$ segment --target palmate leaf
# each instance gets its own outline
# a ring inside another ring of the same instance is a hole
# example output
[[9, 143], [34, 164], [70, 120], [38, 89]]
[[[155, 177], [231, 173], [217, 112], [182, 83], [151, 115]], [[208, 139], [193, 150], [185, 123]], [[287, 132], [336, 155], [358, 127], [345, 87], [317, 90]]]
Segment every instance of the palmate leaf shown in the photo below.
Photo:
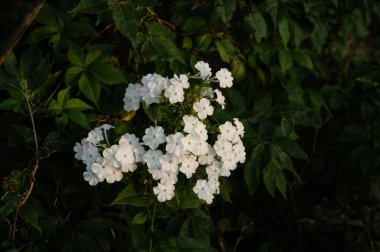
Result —
[[82, 73], [81, 77], [79, 80], [79, 88], [82, 93], [98, 107], [100, 105], [98, 105], [100, 94], [100, 90], [101, 88], [99, 83], [94, 77], [89, 74], [85, 73]]
[[134, 188], [133, 184], [129, 184], [125, 189], [120, 192], [116, 198], [111, 204], [112, 205], [130, 205], [140, 207], [146, 207], [152, 205], [156, 200], [156, 198], [151, 194], [145, 194], [137, 193]]
[[136, 19], [135, 15], [133, 11], [133, 7], [128, 4], [126, 3], [128, 2], [121, 2], [123, 3], [113, 5], [112, 7], [113, 13], [113, 19], [115, 23], [116, 28], [119, 30], [122, 35], [129, 39], [132, 43], [133, 47], [137, 48], [137, 43], [136, 34], [139, 30], [139, 26]]

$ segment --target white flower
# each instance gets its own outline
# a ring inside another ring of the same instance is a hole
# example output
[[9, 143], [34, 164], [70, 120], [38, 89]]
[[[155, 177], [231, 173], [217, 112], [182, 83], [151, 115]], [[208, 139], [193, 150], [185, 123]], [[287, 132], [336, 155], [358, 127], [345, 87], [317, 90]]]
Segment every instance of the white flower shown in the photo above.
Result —
[[208, 76], [209, 78], [212, 74], [211, 71], [211, 67], [210, 69], [209, 64], [202, 61], [200, 61], [195, 64], [195, 68], [200, 72], [200, 78], [201, 76], [202, 80], [205, 80]]
[[222, 157], [227, 154], [232, 152], [233, 150], [232, 144], [229, 141], [221, 139], [217, 138], [219, 139], [214, 143], [214, 149], [216, 152], [218, 156]]
[[240, 119], [234, 118], [234, 123], [237, 129], [237, 134], [242, 137], [243, 137], [245, 133], [244, 130], [244, 125], [238, 120]]
[[210, 101], [209, 100], [205, 98], [200, 98], [202, 99], [198, 102], [194, 103], [193, 108], [198, 114], [198, 117], [203, 120], [204, 119], [208, 116], [213, 114], [214, 110], [214, 108], [210, 105]]
[[233, 152], [235, 153], [236, 157], [235, 156], [237, 162], [244, 163], [246, 159], [246, 157], [245, 148], [241, 140], [237, 143], [238, 144], [233, 145]]
[[168, 79], [169, 78], [165, 78], [158, 74], [154, 73], [155, 74], [149, 74], [143, 77], [141, 81], [143, 85], [140, 89], [140, 91], [141, 99], [148, 105], [152, 104], [153, 103], [158, 103], [160, 102], [160, 98], [162, 91], [168, 87], [170, 83]]
[[143, 162], [144, 162], [143, 160], [143, 156], [144, 156], [146, 152], [144, 148], [141, 146], [136, 146], [138, 147], [134, 147], [133, 149], [135, 157], [135, 161], [136, 163]]
[[170, 85], [168, 89], [165, 90], [164, 94], [169, 100], [171, 104], [178, 103], [180, 102], [181, 104], [184, 100], [184, 91], [182, 87], [173, 85]]
[[179, 170], [186, 175], [186, 178], [191, 178], [192, 174], [194, 174], [196, 170], [196, 169], [199, 165], [197, 161], [196, 162], [196, 157], [193, 155], [184, 155], [182, 159], [182, 163]]
[[90, 131], [86, 140], [87, 141], [93, 144], [93, 145], [97, 145], [100, 141], [104, 140], [103, 132], [99, 129], [95, 129], [91, 131]]
[[217, 97], [216, 98], [216, 102], [221, 105], [222, 109], [226, 108], [225, 107], [225, 98], [220, 90], [216, 89], [213, 91], [215, 92]]
[[185, 89], [189, 88], [190, 84], [188, 81], [188, 79], [187, 75], [183, 74], [182, 74], [179, 76], [178, 77], [175, 73], [174, 78], [170, 79], [171, 84], [175, 86], [182, 87], [180, 88]]
[[191, 152], [197, 156], [204, 155], [208, 153], [208, 143], [206, 141], [200, 140], [201, 141], [197, 141], [196, 145], [193, 151]]
[[151, 126], [145, 130], [145, 134], [143, 137], [144, 144], [148, 146], [152, 149], [154, 150], [155, 149], [161, 144], [165, 142], [165, 139], [164, 130], [161, 126], [157, 126], [155, 127]]
[[107, 169], [106, 162], [107, 161], [103, 158], [99, 157], [96, 161], [96, 162], [92, 164], [91, 169], [94, 174], [98, 177], [99, 182], [103, 182], [106, 177], [107, 177], [109, 173], [109, 169]]
[[176, 132], [178, 133], [168, 135], [166, 138], [166, 151], [169, 153], [171, 153], [177, 156], [181, 156], [183, 153], [183, 145], [181, 140], [185, 137], [184, 136], [181, 132]]
[[115, 153], [118, 151], [119, 147], [119, 145], [113, 145], [109, 148], [105, 148], [103, 151], [103, 156], [106, 162], [107, 167], [108, 166], [111, 166], [116, 168], [120, 167], [121, 164], [120, 163], [115, 157]]
[[212, 179], [208, 181], [208, 184], [212, 194], [219, 194], [220, 192], [220, 182], [216, 179]]
[[135, 160], [134, 149], [133, 150], [132, 146], [126, 143], [121, 145], [120, 146], [116, 152], [115, 154], [115, 158], [121, 163], [121, 168], [123, 172], [126, 172], [133, 171], [138, 167], [134, 164]]
[[161, 156], [159, 160], [160, 163], [163, 171], [166, 172], [178, 172], [178, 166], [180, 162], [180, 161], [179, 157], [169, 153], [165, 153], [167, 154]]
[[207, 97], [212, 99], [214, 96], [213, 89], [210, 87], [203, 87], [202, 89], [201, 87], [201, 92], [200, 96], [203, 97]]
[[164, 202], [173, 198], [174, 196], [174, 185], [170, 184], [165, 185], [160, 183], [157, 183], [159, 184], [155, 187], [153, 189], [154, 194], [158, 196], [157, 197], [158, 201], [163, 202]]
[[129, 84], [126, 90], [123, 101], [124, 101], [124, 108], [127, 112], [132, 111], [138, 110], [140, 106], [141, 96], [140, 92], [141, 86], [140, 84]]
[[73, 149], [75, 153], [75, 158], [78, 160], [82, 160], [83, 153], [83, 149], [81, 144], [80, 143], [76, 143]]
[[91, 171], [85, 171], [83, 174], [84, 180], [89, 182], [90, 185], [93, 186], [97, 185], [99, 181], [97, 176]]
[[123, 176], [122, 171], [121, 169], [115, 168], [110, 166], [106, 166], [106, 168], [108, 172], [108, 174], [105, 179], [106, 179], [107, 183], [113, 183], [121, 180]]
[[144, 161], [147, 165], [149, 169], [156, 169], [156, 168], [161, 166], [160, 162], [159, 161], [160, 157], [163, 155], [161, 150], [149, 150], [144, 154], [143, 159]]
[[191, 133], [195, 131], [193, 130], [197, 128], [199, 123], [200, 123], [199, 119], [191, 115], [185, 115], [184, 117], [183, 115], [184, 131], [184, 132], [189, 133]]
[[197, 180], [196, 184], [193, 188], [193, 190], [197, 195], [200, 199], [204, 200], [209, 204], [211, 204], [213, 200], [214, 196], [213, 197], [212, 192], [207, 180], [203, 180], [199, 179], [201, 180]]
[[229, 87], [228, 88], [232, 87], [233, 83], [233, 78], [231, 74], [226, 68], [221, 68], [216, 74], [216, 76], [220, 83], [220, 87], [223, 88]]
[[183, 147], [184, 152], [188, 151], [189, 152], [194, 152], [196, 147], [197, 147], [199, 141], [197, 137], [192, 134], [188, 134], [188, 135], [181, 139], [181, 140]]
[[216, 152], [210, 144], [208, 144], [207, 147], [208, 151], [204, 155], [200, 155], [198, 158], [198, 160], [199, 164], [204, 165], [211, 165], [215, 159]]
[[223, 124], [219, 126], [220, 131], [221, 133], [220, 135], [221, 139], [225, 140], [232, 141], [234, 140], [237, 134], [237, 130], [235, 126], [234, 127], [230, 121], [228, 121]]
[[212, 179], [217, 179], [219, 176], [221, 172], [221, 165], [219, 161], [214, 161], [211, 165], [206, 168], [206, 172], [209, 180]]
[[87, 148], [83, 153], [82, 157], [82, 161], [88, 166], [90, 166], [95, 162], [98, 157], [100, 157], [99, 151], [98, 151], [97, 147], [92, 146], [92, 147]]
[[119, 141], [119, 145], [128, 144], [133, 147], [137, 147], [141, 146], [140, 141], [139, 143], [139, 138], [138, 138], [133, 134], [125, 133], [127, 134], [122, 135]]
[[160, 183], [165, 184], [165, 185], [170, 184], [174, 185], [178, 180], [177, 174], [178, 176], [178, 171], [176, 172], [166, 172], [162, 171], [161, 177], [160, 179]]

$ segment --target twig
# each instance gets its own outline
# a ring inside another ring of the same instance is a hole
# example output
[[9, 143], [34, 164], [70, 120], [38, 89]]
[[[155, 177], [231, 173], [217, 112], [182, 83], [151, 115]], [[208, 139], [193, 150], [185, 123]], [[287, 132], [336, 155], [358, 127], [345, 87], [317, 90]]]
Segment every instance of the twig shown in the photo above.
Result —
[[24, 18], [24, 19], [18, 28], [12, 36], [6, 43], [0, 55], [0, 64], [1, 66], [7, 56], [13, 49], [16, 46], [23, 35], [30, 26], [35, 18], [41, 10], [45, 2], [45, 0], [38, 0], [33, 8]]
[[173, 30], [176, 30], [176, 27], [171, 23], [158, 17], [156, 13], [149, 7], [145, 8], [147, 9], [148, 13], [151, 17], [157, 16], [157, 21], [162, 24], [167, 26]]

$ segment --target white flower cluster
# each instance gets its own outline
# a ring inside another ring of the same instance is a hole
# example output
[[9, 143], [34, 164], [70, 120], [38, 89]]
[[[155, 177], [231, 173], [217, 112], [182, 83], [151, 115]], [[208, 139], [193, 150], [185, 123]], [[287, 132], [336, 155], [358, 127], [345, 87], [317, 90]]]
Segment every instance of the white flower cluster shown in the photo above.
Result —
[[[109, 183], [113, 183], [122, 179], [124, 173], [136, 171], [137, 167], [145, 167], [157, 183], [153, 190], [160, 202], [164, 202], [173, 198], [175, 194], [175, 188], [180, 172], [188, 179], [195, 182], [193, 189], [197, 196], [209, 204], [213, 201], [214, 195], [219, 193], [219, 177], [229, 177], [232, 170], [236, 169], [238, 163], [245, 163], [245, 148], [241, 139], [244, 134], [244, 126], [236, 117], [233, 123], [228, 121], [219, 126], [218, 134], [214, 143], [208, 143], [209, 133], [203, 120], [214, 113], [214, 108], [210, 103], [215, 100], [224, 109], [225, 99], [221, 92], [208, 86], [211, 82], [218, 82], [221, 88], [232, 87], [232, 75], [227, 69], [222, 69], [216, 73], [216, 77], [211, 77], [211, 70], [208, 64], [204, 62], [198, 62], [195, 66], [199, 73], [193, 76], [182, 74], [169, 79], [156, 74], [150, 74], [143, 77], [140, 84], [130, 84], [126, 90], [124, 101], [126, 111], [138, 110], [141, 100], [148, 106], [153, 103], [161, 103], [165, 96], [170, 104], [181, 103], [186, 99], [184, 90], [190, 88], [189, 78], [201, 79], [203, 84], [207, 83], [198, 94], [198, 99], [194, 103], [189, 114], [182, 117], [183, 131], [166, 135], [162, 126], [151, 126], [145, 130], [142, 141], [133, 134], [123, 134], [117, 144], [110, 145], [107, 136], [107, 131], [113, 126], [103, 125], [89, 132], [88, 137], [84, 139], [74, 147], [75, 157], [86, 165], [86, 170], [83, 174], [85, 179], [90, 185], [94, 185], [105, 180]], [[207, 174], [207, 178], [202, 178], [202, 174]], [[217, 99], [211, 101], [215, 94]]]

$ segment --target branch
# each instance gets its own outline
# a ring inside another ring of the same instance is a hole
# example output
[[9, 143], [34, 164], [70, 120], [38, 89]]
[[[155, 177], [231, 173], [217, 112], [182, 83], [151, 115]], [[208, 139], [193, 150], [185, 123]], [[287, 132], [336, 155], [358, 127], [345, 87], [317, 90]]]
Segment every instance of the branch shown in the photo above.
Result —
[[7, 56], [13, 49], [18, 43], [26, 31], [30, 26], [34, 20], [35, 18], [41, 10], [45, 2], [45, 0], [38, 0], [35, 5], [32, 9], [24, 18], [22, 22], [12, 36], [5, 44], [4, 49], [1, 51], [0, 56], [0, 66], [2, 65], [4, 61]]

